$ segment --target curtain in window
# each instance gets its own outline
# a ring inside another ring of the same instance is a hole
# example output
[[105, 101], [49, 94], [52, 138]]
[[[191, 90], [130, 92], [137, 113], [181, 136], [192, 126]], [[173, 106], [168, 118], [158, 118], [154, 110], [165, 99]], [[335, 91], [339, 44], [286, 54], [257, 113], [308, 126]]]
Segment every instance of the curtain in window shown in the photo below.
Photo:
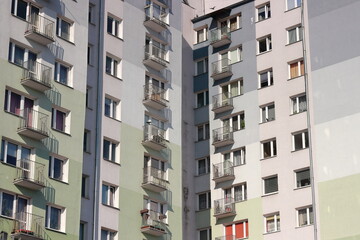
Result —
[[300, 209], [302, 210], [298, 210], [298, 214], [299, 220], [298, 218], [299, 222], [299, 226], [303, 226], [308, 224], [307, 221], [307, 209]]
[[234, 82], [230, 84], [231, 93], [231, 97], [237, 96], [239, 95], [238, 82], [238, 81]]
[[237, 49], [233, 49], [235, 50], [231, 50], [229, 53], [230, 64], [232, 64], [238, 62], [240, 60], [238, 54], [239, 54], [238, 52], [239, 50]]
[[275, 119], [275, 106], [273, 105], [269, 105], [268, 108], [268, 120], [270, 121]]
[[116, 159], [116, 144], [115, 143], [111, 143], [111, 161], [115, 161]]
[[238, 28], [237, 25], [237, 17], [233, 17], [235, 18], [231, 18], [230, 21], [230, 31], [233, 31], [237, 29]]
[[265, 186], [265, 194], [275, 192], [279, 191], [278, 190], [278, 181], [277, 177], [272, 177], [274, 178], [270, 178], [266, 179], [264, 184]]
[[306, 95], [302, 96], [301, 96], [297, 99], [299, 99], [299, 111], [302, 112], [307, 110], [306, 99]]
[[234, 166], [235, 166], [241, 165], [241, 150], [239, 150], [234, 152], [233, 153], [233, 162]]
[[290, 64], [290, 78], [294, 78], [298, 76], [299, 76], [298, 63], [297, 61], [296, 63], [294, 63]]
[[66, 130], [65, 129], [65, 113], [62, 112], [57, 110], [56, 113], [56, 129], [62, 131]]
[[235, 201], [243, 201], [244, 199], [243, 200], [243, 195], [242, 186], [237, 186], [235, 187], [234, 188], [234, 197]]
[[20, 115], [20, 108], [21, 96], [13, 92], [11, 92], [10, 101], [10, 112], [16, 114], [16, 115]]
[[275, 230], [275, 221], [274, 216], [270, 216], [272, 217], [267, 217], [266, 220], [266, 232], [274, 232]]
[[293, 43], [297, 41], [296, 36], [296, 28], [289, 30], [288, 33], [289, 43]]

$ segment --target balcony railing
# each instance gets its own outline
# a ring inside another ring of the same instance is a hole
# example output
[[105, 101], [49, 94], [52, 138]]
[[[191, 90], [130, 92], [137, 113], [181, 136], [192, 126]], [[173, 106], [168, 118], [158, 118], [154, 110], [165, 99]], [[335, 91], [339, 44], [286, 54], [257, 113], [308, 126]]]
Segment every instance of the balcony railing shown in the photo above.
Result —
[[33, 14], [28, 17], [29, 21], [28, 20], [27, 28], [25, 32], [25, 36], [28, 38], [40, 43], [41, 44], [46, 45], [55, 41], [54, 36], [54, 22], [51, 20], [45, 17], [41, 16], [37, 14]]
[[166, 148], [165, 131], [165, 130], [150, 124], [146, 124], [144, 127], [144, 136], [143, 145], [147, 146], [156, 150], [160, 150]]
[[143, 169], [143, 183], [142, 185], [143, 187], [152, 191], [159, 192], [165, 191], [168, 187], [168, 182], [166, 179], [166, 172], [163, 171], [159, 169], [151, 167], [147, 167]]
[[167, 105], [166, 94], [166, 90], [158, 87], [152, 84], [146, 84], [148, 85], [144, 85], [144, 104], [154, 108], [158, 110], [160, 110], [166, 107]]
[[219, 113], [223, 112], [228, 111], [234, 108], [233, 105], [233, 100], [231, 96], [230, 92], [225, 92], [220, 94], [219, 94], [212, 97], [213, 102], [213, 106], [212, 110], [216, 113]]
[[155, 236], [160, 236], [164, 234], [166, 234], [165, 227], [165, 223], [166, 215], [150, 210], [142, 214], [142, 222], [141, 231], [148, 234]]
[[231, 216], [236, 214], [234, 199], [230, 197], [226, 198], [217, 200], [214, 201], [214, 216], [218, 218]]
[[44, 139], [45, 138], [49, 136], [48, 127], [48, 115], [42, 113], [29, 108], [21, 110], [20, 111], [20, 125], [17, 130], [19, 134], [38, 140]]
[[44, 166], [44, 165], [28, 159], [19, 159], [21, 160], [17, 160], [17, 172], [16, 176], [14, 180], [14, 184], [28, 188], [34, 190], [38, 190], [44, 187], [45, 187]]
[[231, 60], [224, 58], [226, 59], [222, 59], [213, 63], [212, 64], [212, 73], [211, 77], [215, 80], [216, 80], [231, 76], [232, 74]]
[[167, 23], [168, 16], [167, 12], [156, 5], [149, 5], [144, 8], [145, 12], [145, 18], [144, 25], [148, 27], [157, 32], [161, 32], [167, 29], [168, 24]]
[[232, 127], [227, 126], [225, 127], [224, 127], [216, 129], [213, 130], [213, 145], [216, 147], [220, 147], [228, 145], [234, 143]]
[[47, 90], [51, 89], [51, 81], [52, 71], [51, 67], [49, 67], [45, 65], [35, 61], [26, 61], [28, 62], [24, 62], [23, 67], [24, 67], [23, 71], [23, 75], [21, 81], [22, 84], [36, 90], [43, 92]]
[[167, 64], [167, 62], [166, 58], [167, 52], [166, 50], [156, 46], [152, 44], [147, 44], [149, 45], [145, 45], [145, 51], [144, 49], [145, 54], [144, 59], [144, 64], [154, 69], [159, 71], [165, 68]]
[[228, 161], [226, 161], [216, 164], [213, 165], [213, 179], [216, 183], [230, 180], [235, 178], [233, 166], [232, 162]]
[[237, 240], [234, 235], [226, 235], [228, 236], [215, 237], [215, 240]]
[[221, 27], [223, 28], [218, 28], [210, 30], [210, 44], [215, 48], [223, 46], [231, 43], [231, 38], [230, 29], [227, 27]]
[[45, 233], [42, 227], [44, 225], [42, 217], [30, 213], [24, 212], [15, 213], [13, 232], [11, 233], [12, 239], [31, 240], [36, 240], [45, 239], [46, 234]]

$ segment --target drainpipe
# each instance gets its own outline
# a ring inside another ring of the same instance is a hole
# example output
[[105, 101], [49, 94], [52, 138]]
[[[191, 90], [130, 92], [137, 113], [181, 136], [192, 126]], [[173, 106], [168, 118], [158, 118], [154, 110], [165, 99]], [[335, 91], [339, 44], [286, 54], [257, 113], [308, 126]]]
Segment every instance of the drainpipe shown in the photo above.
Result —
[[102, 103], [103, 81], [103, 62], [104, 40], [104, 7], [105, 1], [101, 0], [97, 2], [99, 2], [99, 23], [98, 32], [99, 30], [98, 50], [97, 69], [98, 73], [97, 80], [96, 103], [96, 119], [95, 140], [94, 179], [94, 195], [93, 210], [94, 208], [93, 217], [93, 234], [92, 239], [97, 240], [99, 233], [99, 213], [100, 183], [100, 170], [101, 150], [102, 140], [101, 142], [102, 132]]
[[307, 105], [307, 119], [309, 147], [309, 152], [310, 170], [311, 192], [312, 198], [313, 218], [314, 224], [313, 222], [314, 232], [314, 240], [317, 240], [318, 238], [317, 215], [316, 212], [317, 207], [316, 204], [316, 193], [315, 189], [314, 170], [313, 154], [312, 147], [312, 131], [311, 124], [309, 97], [309, 85], [308, 78], [307, 57], [307, 53], [305, 33], [305, 27], [304, 22], [305, 24], [304, 7], [304, 2], [307, 0], [303, 0], [301, 6], [301, 24], [303, 31], [303, 37], [302, 44], [303, 50], [304, 72], [304, 78], [306, 95]]

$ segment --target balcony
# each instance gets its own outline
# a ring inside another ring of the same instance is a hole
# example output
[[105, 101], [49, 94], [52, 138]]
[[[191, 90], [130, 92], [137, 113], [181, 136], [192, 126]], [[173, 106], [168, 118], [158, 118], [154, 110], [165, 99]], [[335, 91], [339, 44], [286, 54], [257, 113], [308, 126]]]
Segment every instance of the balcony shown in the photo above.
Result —
[[[226, 235], [228, 236], [215, 237], [215, 240], [237, 240], [237, 238], [233, 235]], [[242, 237], [241, 239], [243, 239]]]
[[145, 17], [144, 26], [149, 28], [156, 32], [160, 33], [161, 32], [167, 29], [168, 25], [167, 23], [168, 15], [166, 11], [156, 5], [157, 6], [151, 5], [149, 5], [144, 8], [145, 12]]
[[18, 134], [37, 140], [41, 140], [48, 137], [49, 136], [48, 129], [48, 115], [42, 113], [29, 108], [20, 111], [20, 125], [17, 130]]
[[143, 180], [142, 187], [151, 191], [156, 192], [160, 192], [164, 191], [168, 189], [168, 183], [166, 179], [166, 172], [163, 171], [159, 169], [151, 167], [147, 167], [143, 169]]
[[165, 131], [165, 130], [159, 128], [153, 125], [149, 124], [148, 124], [144, 126], [144, 139], [142, 143], [144, 146], [149, 147], [153, 149], [158, 151], [163, 149], [166, 148]]
[[213, 180], [217, 183], [223, 182], [235, 179], [233, 164], [229, 161], [224, 161], [224, 162], [216, 164], [213, 165]]
[[219, 218], [223, 218], [231, 216], [236, 215], [236, 213], [234, 199], [230, 197], [228, 198], [227, 198], [216, 200], [214, 202], [214, 217]]
[[25, 37], [32, 40], [37, 42], [43, 45], [47, 45], [55, 41], [54, 36], [54, 22], [51, 20], [37, 14], [33, 14], [29, 16], [29, 20], [27, 24], [27, 28], [25, 32]]
[[45, 187], [44, 166], [44, 165], [28, 159], [19, 159], [21, 160], [17, 160], [17, 173], [14, 182], [15, 185], [24, 187], [33, 190], [39, 190]]
[[215, 80], [217, 80], [232, 76], [233, 75], [232, 70], [231, 63], [230, 59], [222, 59], [213, 63], [212, 64], [212, 73], [211, 77]]
[[144, 97], [143, 104], [147, 106], [155, 109], [160, 110], [166, 107], [167, 107], [167, 101], [165, 97], [166, 93], [165, 89], [160, 88], [152, 84], [146, 84], [148, 85], [144, 85]]
[[45, 233], [42, 227], [40, 226], [43, 226], [43, 218], [39, 216], [35, 215], [25, 212], [19, 212], [15, 214], [15, 215], [13, 231], [11, 234], [11, 239], [30, 240], [41, 240], [45, 239]]
[[229, 92], [225, 92], [220, 94], [219, 94], [212, 97], [213, 102], [213, 106], [212, 111], [217, 114], [218, 113], [220, 113], [232, 110], [234, 108], [233, 104], [233, 100], [230, 93]]
[[213, 130], [213, 142], [212, 144], [216, 147], [221, 147], [235, 143], [234, 142], [232, 128], [227, 126], [228, 127], [224, 127], [216, 129]]
[[145, 209], [143, 209], [146, 211], [142, 211], [142, 221], [141, 232], [154, 236], [161, 236], [165, 234], [166, 234], [165, 227], [164, 219], [166, 219], [166, 215], [150, 210]]
[[151, 44], [149, 44], [145, 46], [145, 51], [144, 49], [145, 54], [143, 62], [144, 64], [145, 65], [159, 71], [163, 70], [167, 65], [166, 54], [167, 56], [167, 51]]
[[51, 83], [52, 69], [49, 67], [38, 62], [30, 61], [26, 62], [24, 62], [23, 77], [22, 75], [21, 84], [23, 85], [38, 91], [43, 92], [47, 90], [51, 89]]
[[221, 27], [223, 28], [218, 28], [210, 30], [210, 44], [215, 48], [217, 48], [231, 43], [231, 38], [230, 29], [227, 27]]

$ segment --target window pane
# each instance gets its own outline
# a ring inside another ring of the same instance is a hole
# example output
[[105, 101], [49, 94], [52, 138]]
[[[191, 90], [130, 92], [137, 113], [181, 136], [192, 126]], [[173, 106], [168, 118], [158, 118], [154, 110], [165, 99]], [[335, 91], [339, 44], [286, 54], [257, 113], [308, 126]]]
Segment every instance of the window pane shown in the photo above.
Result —
[[24, 62], [24, 57], [25, 49], [19, 47], [15, 45], [14, 63], [19, 65], [22, 66], [23, 66]]
[[302, 137], [302, 133], [294, 135], [294, 150], [299, 150], [303, 148]]
[[106, 185], [102, 185], [102, 203], [104, 204], [108, 204], [108, 188], [110, 188]]
[[67, 84], [68, 80], [67, 82], [68, 74], [68, 68], [62, 65], [60, 65], [60, 77], [59, 82], [64, 83], [62, 84]]
[[295, 63], [290, 64], [290, 78], [294, 78], [298, 76], [299, 75], [298, 70], [298, 64], [297, 62]]
[[199, 197], [199, 210], [205, 209], [207, 208], [206, 203], [206, 194], [200, 194]]
[[111, 69], [112, 59], [110, 57], [106, 57], [106, 73], [111, 74]]
[[271, 177], [273, 178], [269, 178], [264, 180], [265, 194], [275, 192], [279, 191], [278, 190], [278, 184], [277, 177]]
[[22, 0], [18, 0], [17, 9], [17, 13], [16, 15], [21, 18], [25, 20], [26, 20], [26, 18], [27, 4], [28, 3]]
[[103, 143], [103, 158], [107, 160], [111, 159], [110, 158], [110, 142], [106, 140], [104, 140]]
[[230, 31], [233, 31], [237, 29], [237, 17], [233, 17], [235, 18], [230, 19]]
[[207, 173], [206, 172], [206, 163], [204, 158], [203, 160], [199, 160], [198, 163], [198, 173], [199, 175]]
[[287, 0], [287, 4], [288, 10], [291, 9], [293, 9], [295, 6], [295, 0]]
[[204, 61], [198, 61], [197, 64], [197, 73], [198, 75], [204, 73], [205, 72], [204, 69]]
[[113, 21], [111, 17], [108, 17], [107, 20], [107, 32], [111, 34], [112, 34], [112, 23]]
[[200, 233], [200, 240], [209, 240], [207, 237], [207, 230], [201, 230]]
[[269, 105], [268, 108], [268, 120], [270, 121], [275, 120], [275, 106], [273, 105]]
[[229, 55], [230, 61], [231, 64], [235, 63], [239, 61], [238, 53], [238, 49], [233, 49], [235, 50], [231, 50]]
[[302, 210], [298, 210], [298, 214], [299, 226], [303, 226], [308, 224], [307, 221], [307, 209], [300, 209]]
[[107, 239], [108, 231], [104, 230], [101, 230], [101, 240], [109, 240]]
[[306, 170], [300, 171], [296, 173], [297, 185], [297, 187], [303, 187], [309, 185], [310, 185], [310, 170], [308, 169]]
[[57, 179], [62, 180], [62, 173], [63, 161], [59, 159], [55, 158], [54, 157], [53, 172], [53, 178]]
[[8, 142], [7, 149], [6, 163], [7, 162], [9, 164], [16, 166], [17, 154], [18, 146], [14, 144]]
[[230, 84], [231, 92], [231, 97], [237, 96], [239, 95], [238, 82], [237, 80], [236, 82], [234, 82]]
[[3, 192], [2, 195], [1, 213], [1, 215], [7, 216], [9, 217], [13, 217], [14, 198], [14, 196]]
[[50, 228], [58, 230], [60, 230], [60, 220], [61, 210], [53, 207], [51, 207], [50, 210]]
[[292, 29], [288, 31], [289, 44], [293, 43], [297, 41], [296, 36], [296, 28]]

